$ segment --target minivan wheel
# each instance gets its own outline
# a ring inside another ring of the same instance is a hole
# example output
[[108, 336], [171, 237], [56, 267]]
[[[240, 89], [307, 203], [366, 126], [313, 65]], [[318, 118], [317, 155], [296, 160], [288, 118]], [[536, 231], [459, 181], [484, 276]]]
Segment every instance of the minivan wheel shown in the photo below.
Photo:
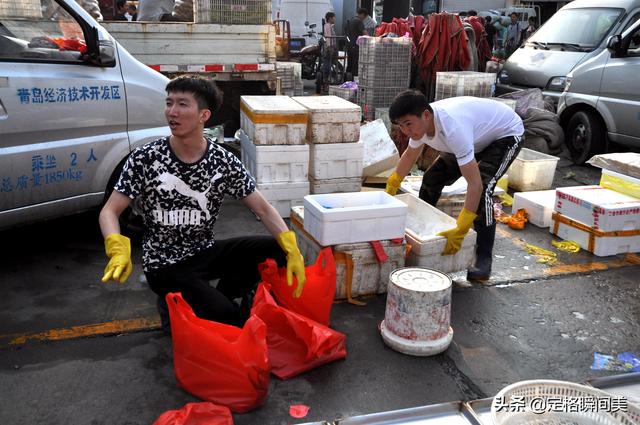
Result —
[[582, 164], [593, 156], [603, 152], [606, 145], [604, 125], [597, 114], [588, 110], [576, 111], [571, 117], [565, 129], [565, 142], [571, 154], [572, 160], [575, 164]]

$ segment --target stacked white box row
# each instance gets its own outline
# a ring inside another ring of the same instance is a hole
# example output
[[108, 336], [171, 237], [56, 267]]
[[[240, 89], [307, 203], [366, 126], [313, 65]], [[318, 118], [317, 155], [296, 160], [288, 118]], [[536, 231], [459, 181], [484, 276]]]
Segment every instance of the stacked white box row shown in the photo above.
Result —
[[315, 144], [344, 143], [354, 143], [359, 141], [360, 135], [361, 110], [359, 106], [346, 100], [336, 96], [303, 96], [291, 98], [308, 110], [308, 122], [306, 139], [308, 143]]
[[640, 199], [635, 198], [600, 186], [579, 186], [556, 189], [555, 203], [550, 232], [563, 239], [577, 242], [582, 248], [591, 252], [598, 256], [604, 256], [640, 252]]
[[361, 188], [363, 168], [364, 145], [361, 141], [356, 143], [320, 144], [310, 144], [310, 153], [309, 178], [311, 185], [311, 194], [318, 194], [344, 192], [359, 192]]

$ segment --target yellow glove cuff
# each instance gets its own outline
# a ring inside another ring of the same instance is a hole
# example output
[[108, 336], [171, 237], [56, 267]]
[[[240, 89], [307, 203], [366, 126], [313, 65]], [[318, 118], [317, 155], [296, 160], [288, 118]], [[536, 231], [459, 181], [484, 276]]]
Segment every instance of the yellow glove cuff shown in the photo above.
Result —
[[124, 254], [130, 256], [131, 252], [131, 248], [130, 239], [122, 234], [113, 233], [108, 235], [105, 239], [105, 250], [108, 257], [118, 254]]
[[296, 237], [295, 233], [291, 230], [287, 230], [277, 235], [276, 239], [281, 248], [287, 253], [291, 253], [294, 250], [298, 250], [297, 244]]
[[457, 228], [465, 230], [465, 234], [473, 225], [473, 223], [477, 217], [477, 214], [474, 213], [464, 208], [463, 208], [460, 213], [457, 220]]
[[401, 184], [403, 180], [403, 177], [398, 174], [398, 173], [394, 171], [389, 177], [387, 180], [385, 191], [391, 195], [395, 195]]

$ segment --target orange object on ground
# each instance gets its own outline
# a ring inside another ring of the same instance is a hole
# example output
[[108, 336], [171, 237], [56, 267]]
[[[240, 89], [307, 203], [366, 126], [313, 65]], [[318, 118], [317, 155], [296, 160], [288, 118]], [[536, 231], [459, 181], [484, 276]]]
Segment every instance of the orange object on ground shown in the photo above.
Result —
[[243, 413], [261, 405], [267, 397], [270, 369], [267, 344], [267, 327], [261, 319], [255, 316], [250, 317], [242, 329], [228, 325], [198, 318], [180, 293], [169, 293], [166, 297], [170, 317], [174, 357], [174, 369], [177, 381], [184, 390], [204, 400], [225, 406], [235, 413]]
[[278, 305], [270, 293], [270, 285], [263, 282], [257, 288], [251, 313], [261, 319], [267, 325], [267, 341], [270, 364], [272, 368], [271, 372], [281, 379], [288, 379], [324, 364], [346, 357], [345, 335], [329, 328], [301, 315], [286, 309]]
[[189, 403], [180, 409], [167, 411], [157, 418], [153, 425], [233, 425], [233, 419], [229, 408], [208, 402], [202, 402], [198, 403]]
[[521, 208], [514, 214], [510, 216], [508, 215], [504, 215], [496, 220], [504, 224], [506, 224], [511, 228], [515, 230], [523, 230], [527, 221], [528, 223], [528, 215], [525, 209]]
[[322, 250], [318, 256], [316, 263], [305, 268], [306, 280], [304, 290], [299, 298], [294, 298], [292, 289], [287, 285], [286, 268], [278, 269], [276, 262], [270, 259], [259, 265], [262, 281], [269, 284], [276, 299], [280, 305], [292, 311], [326, 326], [329, 325], [331, 309], [336, 289], [336, 265], [330, 246]]

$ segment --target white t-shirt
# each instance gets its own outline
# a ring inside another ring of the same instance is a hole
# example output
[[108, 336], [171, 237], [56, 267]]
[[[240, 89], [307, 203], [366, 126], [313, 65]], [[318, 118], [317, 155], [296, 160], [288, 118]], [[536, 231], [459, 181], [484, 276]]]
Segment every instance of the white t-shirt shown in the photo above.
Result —
[[137, 21], [159, 21], [164, 14], [172, 14], [175, 0], [140, 0], [138, 7], [138, 14]]
[[431, 103], [434, 114], [435, 134], [433, 138], [429, 138], [426, 134], [419, 140], [410, 139], [409, 144], [412, 148], [418, 148], [424, 143], [439, 151], [454, 154], [460, 167], [474, 159], [475, 153], [479, 153], [496, 140], [511, 136], [521, 136], [524, 132], [524, 127], [521, 118], [508, 106], [500, 102], [488, 98], [464, 97], [454, 97]]

